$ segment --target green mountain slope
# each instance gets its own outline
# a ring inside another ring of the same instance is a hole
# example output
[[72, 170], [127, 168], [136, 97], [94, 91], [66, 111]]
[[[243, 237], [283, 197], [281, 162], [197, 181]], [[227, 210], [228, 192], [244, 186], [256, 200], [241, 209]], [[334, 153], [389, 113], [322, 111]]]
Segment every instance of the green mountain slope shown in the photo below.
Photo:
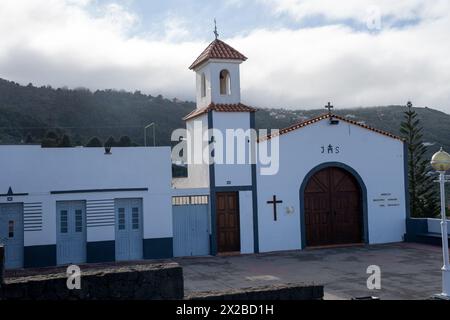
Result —
[[[0, 79], [0, 144], [10, 144], [23, 143], [29, 135], [36, 144], [50, 131], [69, 135], [75, 144], [82, 145], [95, 135], [104, 141], [112, 135], [117, 139], [127, 134], [135, 143], [144, 144], [144, 127], [154, 121], [157, 125], [156, 141], [158, 145], [170, 145], [170, 137], [173, 130], [184, 127], [183, 117], [195, 108], [195, 103], [164, 99], [162, 96], [155, 97], [137, 92], [133, 93], [109, 90], [92, 92], [86, 89], [55, 89], [48, 87], [21, 86], [15, 83]], [[405, 107], [397, 106], [380, 107], [334, 110], [337, 114], [348, 117], [356, 121], [362, 121], [372, 126], [398, 135]], [[416, 108], [424, 127], [424, 141], [430, 145], [429, 152], [430, 154], [442, 145], [450, 151], [450, 115], [428, 108]], [[307, 110], [262, 109], [257, 112], [256, 120], [258, 128], [282, 128], [324, 113], [327, 110]], [[151, 131], [147, 137], [152, 141]]]

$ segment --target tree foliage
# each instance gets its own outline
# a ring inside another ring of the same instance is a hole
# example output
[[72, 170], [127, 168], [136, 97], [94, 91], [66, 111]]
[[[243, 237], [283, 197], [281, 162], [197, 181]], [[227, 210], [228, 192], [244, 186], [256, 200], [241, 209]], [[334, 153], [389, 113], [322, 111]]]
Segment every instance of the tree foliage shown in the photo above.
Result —
[[110, 136], [112, 137], [109, 137], [106, 141], [104, 146], [107, 147], [111, 148], [112, 147], [117, 147], [118, 145], [118, 144], [114, 138], [114, 137]]
[[69, 136], [65, 134], [61, 139], [59, 142], [58, 147], [63, 148], [69, 148], [73, 146], [72, 144]]
[[99, 138], [97, 137], [92, 137], [86, 145], [86, 147], [94, 148], [96, 147], [98, 148], [103, 146], [103, 144]]
[[123, 147], [132, 147], [134, 145], [130, 137], [128, 136], [123, 136], [119, 139], [118, 146]]
[[437, 188], [434, 184], [434, 178], [429, 167], [429, 161], [426, 156], [427, 148], [423, 142], [423, 129], [416, 111], [412, 108], [412, 104], [408, 101], [408, 109], [404, 113], [404, 120], [401, 124], [400, 131], [407, 144], [408, 152], [408, 170], [409, 188], [411, 215], [414, 217], [435, 217], [439, 212]]

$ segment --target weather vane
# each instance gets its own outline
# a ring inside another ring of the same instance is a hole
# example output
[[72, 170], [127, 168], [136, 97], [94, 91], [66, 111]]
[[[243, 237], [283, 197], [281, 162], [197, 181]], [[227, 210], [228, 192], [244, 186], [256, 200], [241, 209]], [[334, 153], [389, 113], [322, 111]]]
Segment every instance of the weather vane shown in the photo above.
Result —
[[214, 19], [214, 23], [215, 27], [214, 31], [215, 39], [218, 39], [219, 35], [218, 31], [217, 30], [217, 24], [216, 19]]

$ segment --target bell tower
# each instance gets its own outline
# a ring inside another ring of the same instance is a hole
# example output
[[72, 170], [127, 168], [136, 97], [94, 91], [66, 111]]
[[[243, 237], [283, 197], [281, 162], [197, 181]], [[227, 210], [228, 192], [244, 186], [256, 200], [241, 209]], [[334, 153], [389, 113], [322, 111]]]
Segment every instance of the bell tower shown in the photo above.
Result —
[[248, 59], [245, 56], [224, 42], [218, 39], [217, 28], [215, 31], [216, 38], [202, 53], [189, 68], [196, 72], [196, 94], [197, 108], [201, 109], [207, 107], [212, 104], [238, 104], [241, 102], [240, 85], [240, 64]]
[[[214, 33], [216, 38], [201, 54], [190, 67], [196, 74], [196, 109], [184, 118], [188, 134], [187, 145], [187, 159], [201, 158], [205, 153], [210, 158], [211, 162], [198, 164], [194, 161], [188, 162], [188, 177], [191, 186], [198, 188], [209, 188], [211, 229], [210, 238], [210, 248], [212, 256], [221, 252], [232, 251], [239, 251], [243, 253], [254, 253], [258, 252], [257, 214], [256, 163], [252, 162], [252, 155], [256, 153], [256, 144], [252, 133], [255, 128], [255, 115], [256, 109], [241, 103], [240, 80], [240, 64], [248, 59], [245, 56], [218, 38], [217, 28]], [[221, 224], [224, 220], [217, 208], [225, 201], [235, 208], [234, 217], [229, 219], [236, 226], [251, 222], [253, 232], [240, 233], [240, 228], [236, 228], [225, 235], [227, 227]], [[197, 131], [199, 138], [204, 137], [199, 143], [195, 138]]]

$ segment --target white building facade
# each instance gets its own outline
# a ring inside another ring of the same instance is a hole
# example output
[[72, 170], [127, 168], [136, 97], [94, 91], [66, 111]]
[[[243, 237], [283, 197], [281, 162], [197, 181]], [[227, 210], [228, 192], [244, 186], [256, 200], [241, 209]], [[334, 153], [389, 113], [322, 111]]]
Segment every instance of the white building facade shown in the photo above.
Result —
[[0, 196], [0, 207], [2, 211], [2, 242], [6, 242], [7, 268], [34, 267], [116, 261], [172, 257], [171, 181], [170, 148], [115, 148], [107, 155], [104, 148], [57, 148], [45, 149], [38, 146], [0, 146], [1, 172], [0, 188], [5, 191]]
[[[275, 137], [279, 146], [279, 170], [274, 174], [262, 174], [262, 164], [258, 161], [254, 164], [216, 164], [189, 165], [188, 177], [183, 184], [185, 189], [199, 184], [209, 190], [210, 254], [229, 252], [252, 253], [302, 249], [308, 247], [361, 244], [373, 244], [403, 241], [408, 210], [406, 161], [407, 155], [404, 140], [393, 135], [335, 115], [330, 112], [315, 119], [310, 119], [280, 131], [280, 135]], [[255, 114], [256, 110], [241, 103], [239, 65], [246, 60], [244, 56], [217, 38], [199, 57], [190, 68], [196, 72], [197, 86], [197, 108], [185, 118], [190, 138], [188, 142], [188, 158], [192, 161], [195, 156], [201, 156], [200, 150], [195, 150], [194, 128], [196, 123], [205, 135], [208, 128], [219, 131], [223, 144], [227, 144], [226, 130], [230, 129], [244, 131], [255, 128]], [[252, 144], [249, 138], [247, 148], [256, 152], [261, 149], [270, 150], [272, 141], [269, 137]], [[209, 148], [209, 153], [218, 153], [212, 145], [219, 138], [210, 132], [208, 139], [201, 144], [201, 149]], [[224, 74], [230, 78], [224, 80]]]
[[[0, 146], [0, 211], [0, 242], [6, 243], [7, 268], [37, 267], [60, 265], [222, 254], [231, 252], [247, 254], [325, 246], [398, 242], [403, 240], [408, 212], [406, 161], [405, 143], [396, 136], [329, 113], [282, 130], [277, 134], [257, 139], [250, 135], [230, 149], [218, 149], [236, 140], [235, 136], [227, 136], [229, 129], [247, 132], [255, 128], [255, 109], [241, 103], [240, 65], [248, 58], [216, 38], [190, 67], [196, 74], [197, 108], [185, 117], [188, 178], [171, 179], [171, 148], [113, 148], [109, 154], [103, 148], [78, 148], [46, 149], [36, 146]], [[261, 149], [270, 150], [273, 143], [279, 144], [278, 171], [265, 175], [261, 162], [231, 163], [217, 159], [237, 158], [238, 151], [244, 149], [245, 157], [256, 156]], [[213, 161], [205, 162], [205, 154]]]

